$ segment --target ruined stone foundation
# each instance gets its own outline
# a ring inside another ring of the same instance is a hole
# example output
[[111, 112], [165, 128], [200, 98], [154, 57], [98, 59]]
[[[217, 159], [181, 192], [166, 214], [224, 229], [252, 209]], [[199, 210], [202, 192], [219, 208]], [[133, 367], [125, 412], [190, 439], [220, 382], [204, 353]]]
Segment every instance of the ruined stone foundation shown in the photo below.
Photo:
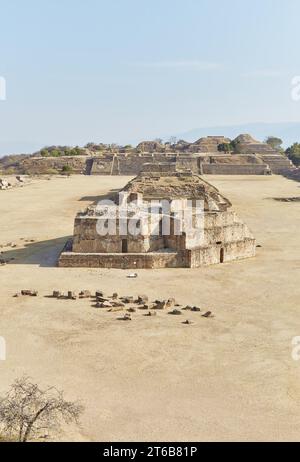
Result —
[[[234, 212], [231, 204], [218, 190], [191, 171], [177, 171], [175, 164], [158, 164], [156, 173], [152, 173], [152, 166], [144, 165], [144, 172], [127, 184], [118, 196], [112, 198], [112, 204], [105, 207], [92, 206], [75, 218], [74, 233], [72, 240], [68, 242], [59, 259], [59, 267], [95, 267], [133, 269], [149, 268], [195, 268], [208, 265], [225, 263], [255, 256], [256, 242], [247, 226]], [[124, 233], [124, 223], [118, 218], [120, 207], [124, 205], [124, 200], [129, 208], [126, 226], [130, 226], [129, 222], [136, 210], [148, 210], [138, 218], [140, 232], [136, 234]], [[112, 216], [112, 210], [117, 230], [114, 234], [100, 235], [98, 230], [107, 225]], [[150, 208], [150, 204], [157, 203], [163, 200], [168, 201], [170, 207], [167, 212], [160, 209]], [[182, 217], [187, 209], [192, 219], [187, 226], [187, 220], [181, 220], [182, 232], [178, 234], [179, 221], [178, 216]], [[169, 218], [167, 234], [163, 226], [165, 218]], [[203, 207], [199, 213], [199, 202]]]

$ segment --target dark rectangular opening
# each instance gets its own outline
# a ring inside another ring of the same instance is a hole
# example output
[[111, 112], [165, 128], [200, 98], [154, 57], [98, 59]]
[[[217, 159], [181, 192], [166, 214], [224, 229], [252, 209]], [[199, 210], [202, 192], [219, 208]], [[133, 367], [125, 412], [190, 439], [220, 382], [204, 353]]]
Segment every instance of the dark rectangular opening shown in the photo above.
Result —
[[220, 251], [220, 263], [224, 263], [224, 255], [225, 257], [224, 252], [224, 248], [221, 248]]
[[128, 253], [128, 243], [127, 239], [122, 239], [122, 253]]

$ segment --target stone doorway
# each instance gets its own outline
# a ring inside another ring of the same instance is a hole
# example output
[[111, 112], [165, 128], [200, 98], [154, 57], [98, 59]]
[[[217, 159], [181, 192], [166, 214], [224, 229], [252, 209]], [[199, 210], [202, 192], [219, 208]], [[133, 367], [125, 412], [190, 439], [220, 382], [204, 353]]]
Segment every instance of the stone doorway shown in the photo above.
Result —
[[220, 263], [224, 263], [225, 253], [224, 249], [225, 248], [221, 247], [220, 252]]
[[127, 239], [122, 239], [122, 253], [128, 253], [128, 243]]

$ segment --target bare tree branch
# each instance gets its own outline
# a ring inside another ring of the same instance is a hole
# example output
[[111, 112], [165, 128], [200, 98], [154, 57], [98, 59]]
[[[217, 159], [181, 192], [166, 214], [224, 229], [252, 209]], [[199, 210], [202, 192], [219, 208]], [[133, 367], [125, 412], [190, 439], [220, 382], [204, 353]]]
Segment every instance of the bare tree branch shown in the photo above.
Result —
[[29, 377], [25, 376], [20, 379], [15, 380], [6, 396], [0, 399], [0, 424], [2, 432], [10, 437], [17, 437], [19, 442], [26, 442], [30, 439], [37, 437], [41, 429], [59, 429], [62, 421], [68, 424], [73, 422], [78, 423], [79, 416], [83, 411], [83, 407], [77, 402], [70, 402], [65, 400], [62, 392], [53, 387], [42, 390], [38, 385], [31, 382]]

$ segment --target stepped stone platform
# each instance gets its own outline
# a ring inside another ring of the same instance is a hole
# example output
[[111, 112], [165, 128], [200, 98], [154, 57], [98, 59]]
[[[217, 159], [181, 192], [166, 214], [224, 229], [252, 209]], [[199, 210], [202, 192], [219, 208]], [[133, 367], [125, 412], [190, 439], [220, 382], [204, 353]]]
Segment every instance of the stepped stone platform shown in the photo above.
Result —
[[145, 152], [108, 154], [93, 158], [88, 160], [86, 166], [86, 174], [93, 175], [138, 175], [142, 170], [144, 163], [152, 163], [155, 171], [155, 165], [160, 162], [167, 163], [176, 163], [178, 169], [183, 168], [188, 168], [195, 173], [202, 174], [258, 175], [279, 174], [288, 169], [292, 169], [293, 165], [287, 157], [274, 149], [266, 143], [259, 142], [249, 135], [239, 135], [231, 144], [235, 146], [236, 152], [226, 152], [219, 151], [219, 147], [230, 143], [230, 139], [220, 136], [210, 136], [199, 140], [194, 143], [189, 144], [181, 142], [178, 146], [179, 152], [162, 152], [161, 147], [156, 143], [141, 143], [140, 147], [158, 150], [155, 152]]
[[274, 174], [282, 174], [287, 170], [292, 170], [295, 168], [291, 161], [286, 157], [282, 155], [275, 154], [271, 154], [265, 155], [266, 154], [262, 155], [258, 155], [264, 163], [265, 162], [269, 167], [270, 171]]
[[[147, 268], [195, 268], [207, 265], [218, 264], [255, 256], [256, 248], [256, 241], [249, 229], [232, 209], [231, 203], [215, 188], [196, 174], [189, 170], [178, 170], [176, 164], [159, 163], [154, 173], [152, 164], [145, 164], [141, 173], [124, 187], [119, 194], [112, 195], [110, 203], [91, 206], [84, 212], [77, 215], [75, 219], [73, 239], [68, 242], [59, 259], [58, 265], [62, 267], [97, 267], [130, 269]], [[123, 212], [125, 207], [127, 213], [124, 219]], [[109, 230], [114, 232], [102, 232]]]
[[10, 168], [16, 173], [32, 175], [41, 174], [69, 173], [92, 175], [123, 175], [134, 176], [142, 173], [144, 163], [153, 164], [153, 172], [157, 163], [175, 163], [178, 169], [187, 168], [196, 174], [223, 174], [256, 175], [279, 174], [294, 167], [287, 157], [267, 144], [259, 142], [249, 135], [239, 135], [234, 141], [222, 136], [208, 136], [191, 143], [181, 140], [174, 144], [168, 143], [163, 144], [157, 141], [145, 141], [135, 147], [117, 147], [113, 148], [105, 145], [98, 145], [98, 150], [84, 148], [85, 155], [67, 155], [51, 156], [51, 149], [46, 157], [36, 155], [23, 157], [7, 165], [2, 172]]
[[[176, 154], [170, 155], [154, 153], [152, 154], [139, 154], [126, 156], [117, 154], [113, 155], [91, 158], [87, 164], [86, 174], [91, 175], [138, 175], [142, 170], [145, 163], [152, 164], [155, 172], [156, 165], [161, 162], [171, 164], [176, 163], [177, 168], [187, 168], [198, 174], [228, 174], [265, 175], [273, 173], [267, 162], [259, 156], [253, 155], [225, 155], [224, 153], [188, 154]], [[276, 166], [281, 164], [286, 168], [291, 164], [287, 161], [282, 156], [278, 157], [279, 162]], [[275, 165], [276, 157], [273, 159], [273, 165]]]

